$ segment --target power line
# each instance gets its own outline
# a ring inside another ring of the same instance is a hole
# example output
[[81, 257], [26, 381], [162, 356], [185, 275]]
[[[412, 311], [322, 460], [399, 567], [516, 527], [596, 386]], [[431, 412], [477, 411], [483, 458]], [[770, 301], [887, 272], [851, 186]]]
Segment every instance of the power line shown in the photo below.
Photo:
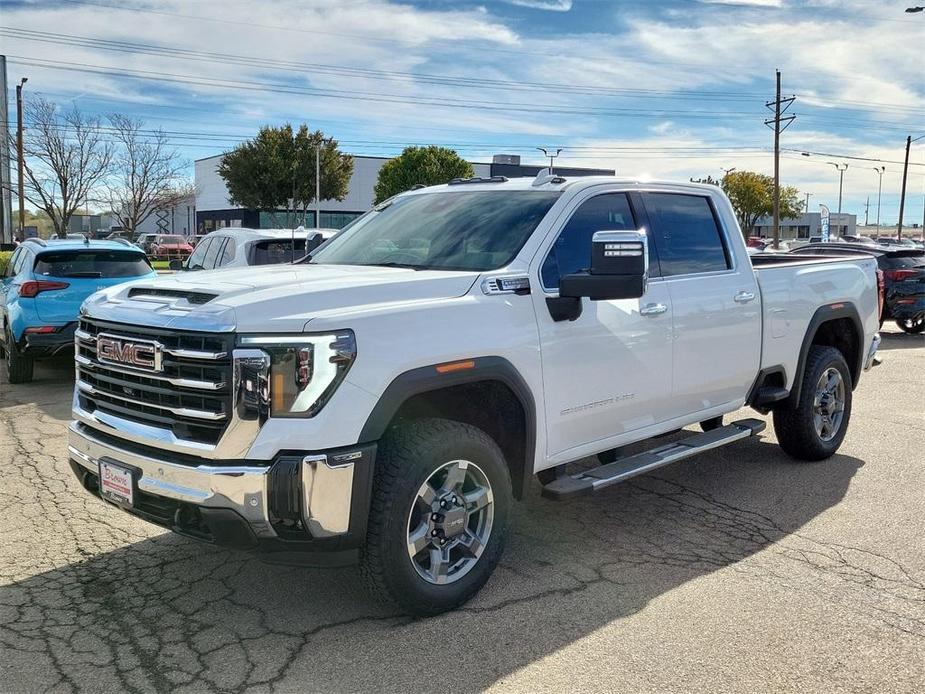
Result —
[[[321, 74], [419, 82], [446, 86], [561, 93], [577, 93], [589, 95], [633, 96], [637, 98], [719, 100], [747, 101], [760, 96], [756, 93], [702, 90], [660, 90], [636, 88], [611, 88], [589, 85], [469, 78], [447, 75], [379, 70], [327, 64], [306, 63], [232, 54], [210, 52], [135, 42], [119, 41], [11, 27], [0, 27], [0, 33], [19, 39], [101, 50], [154, 55], [225, 64], [231, 62], [257, 68], [272, 68], [283, 71], [304, 72], [310, 71]], [[925, 113], [925, 109], [902, 105], [834, 99], [813, 95], [806, 98], [833, 103], [851, 104], [849, 110], [863, 110], [854, 107], [865, 106], [911, 115]]]

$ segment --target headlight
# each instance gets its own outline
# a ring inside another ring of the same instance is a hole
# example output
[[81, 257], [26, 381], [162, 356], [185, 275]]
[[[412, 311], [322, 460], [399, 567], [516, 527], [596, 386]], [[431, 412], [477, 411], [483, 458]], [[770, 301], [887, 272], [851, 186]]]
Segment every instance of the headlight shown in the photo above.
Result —
[[256, 347], [270, 356], [269, 388], [270, 404], [270, 416], [275, 417], [312, 417], [325, 405], [344, 378], [356, 357], [356, 345], [353, 331], [345, 330], [337, 333], [276, 336], [243, 336], [238, 338], [238, 344], [243, 347]]

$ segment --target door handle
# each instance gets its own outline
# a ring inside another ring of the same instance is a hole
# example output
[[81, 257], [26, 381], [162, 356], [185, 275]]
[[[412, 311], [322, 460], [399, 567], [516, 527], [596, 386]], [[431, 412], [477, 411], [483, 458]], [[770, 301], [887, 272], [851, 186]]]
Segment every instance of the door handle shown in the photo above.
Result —
[[650, 316], [657, 315], [667, 312], [668, 308], [667, 305], [661, 304], [648, 304], [640, 309], [640, 315], [646, 316]]
[[753, 292], [745, 291], [739, 291], [734, 297], [734, 301], [741, 304], [747, 303], [755, 299], [757, 295]]

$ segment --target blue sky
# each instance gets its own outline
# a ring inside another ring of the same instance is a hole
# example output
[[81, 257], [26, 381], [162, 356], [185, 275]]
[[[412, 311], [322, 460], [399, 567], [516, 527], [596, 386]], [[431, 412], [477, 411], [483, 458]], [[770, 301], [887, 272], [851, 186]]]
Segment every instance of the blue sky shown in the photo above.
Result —
[[[784, 94], [798, 96], [792, 108], [798, 118], [783, 135], [782, 180], [812, 194], [810, 205], [837, 206], [838, 177], [829, 161], [848, 162], [843, 208], [864, 218], [863, 204], [871, 195], [871, 221], [876, 215], [877, 176], [872, 159], [884, 159], [882, 221], [896, 222], [904, 137], [925, 135], [925, 14], [905, 14], [909, 2], [750, 0], [674, 0], [667, 2], [592, 0], [521, 0], [495, 1], [279, 0], [274, 2], [146, 0], [0, 2], [2, 52], [9, 56], [9, 83], [28, 75], [27, 90], [94, 113], [127, 112], [166, 132], [189, 160], [217, 154], [255, 132], [261, 124], [305, 121], [338, 139], [349, 153], [392, 156], [406, 144], [447, 143], [475, 161], [497, 152], [520, 153], [526, 161], [541, 161], [536, 146], [564, 147], [561, 163], [612, 168], [623, 174], [687, 180], [691, 176], [719, 175], [730, 167], [772, 172], [772, 132], [762, 124], [774, 91], [774, 68], [782, 70]], [[925, 191], [925, 138], [913, 146], [905, 219], [921, 224]]]

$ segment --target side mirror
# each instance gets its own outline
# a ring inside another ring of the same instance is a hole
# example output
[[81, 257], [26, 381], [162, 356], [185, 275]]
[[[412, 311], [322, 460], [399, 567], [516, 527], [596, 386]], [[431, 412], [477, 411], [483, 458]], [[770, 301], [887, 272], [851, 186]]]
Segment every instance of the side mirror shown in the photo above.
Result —
[[559, 294], [561, 298], [588, 298], [595, 300], [633, 299], [643, 296], [646, 290], [648, 275], [648, 259], [647, 238], [644, 230], [634, 231], [599, 231], [593, 234], [590, 270], [566, 275], [560, 279]]
[[183, 261], [176, 259], [169, 261], [168, 266], [171, 271], [180, 271], [184, 269], [184, 265]]

